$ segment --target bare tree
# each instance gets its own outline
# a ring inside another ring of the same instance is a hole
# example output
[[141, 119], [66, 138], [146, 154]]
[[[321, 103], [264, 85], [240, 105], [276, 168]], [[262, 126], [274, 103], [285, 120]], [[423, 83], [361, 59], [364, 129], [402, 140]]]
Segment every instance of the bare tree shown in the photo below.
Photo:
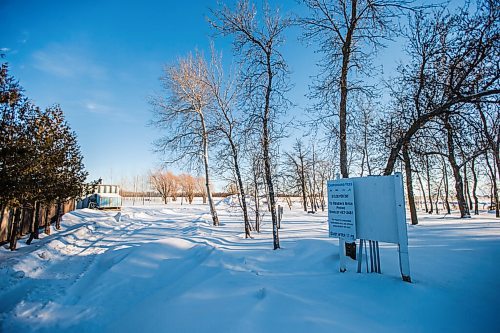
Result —
[[177, 189], [176, 188], [176, 176], [170, 171], [162, 171], [160, 170], [153, 173], [150, 173], [149, 177], [150, 183], [154, 190], [155, 190], [163, 197], [164, 204], [168, 204], [168, 198], [174, 195], [174, 193]]
[[202, 201], [204, 205], [205, 204], [207, 203], [207, 194], [206, 190], [205, 181], [204, 177], [196, 177], [195, 180], [195, 193], [202, 197]]
[[323, 211], [327, 208], [326, 201], [325, 196], [326, 198], [326, 193], [327, 181], [333, 178], [335, 173], [333, 163], [327, 160], [318, 160], [316, 169], [318, 177], [318, 193], [321, 210]]
[[[307, 158], [305, 148], [303, 143], [301, 140], [297, 140], [293, 147], [294, 151], [286, 154], [287, 158], [288, 166], [293, 169], [291, 173], [293, 181], [300, 192], [302, 197], [303, 208], [306, 213], [308, 211], [307, 206], [307, 187], [306, 185], [307, 181], [306, 177], [307, 173]], [[313, 207], [310, 208], [314, 209]]]
[[380, 157], [377, 150], [377, 144], [380, 144], [381, 134], [376, 128], [376, 124], [378, 117], [377, 115], [380, 111], [372, 98], [365, 98], [360, 96], [354, 100], [354, 104], [353, 111], [348, 122], [351, 124], [350, 139], [352, 146], [351, 152], [355, 154], [356, 163], [361, 177], [368, 175], [375, 175], [380, 168]]
[[178, 176], [178, 178], [183, 197], [187, 200], [189, 204], [192, 204], [196, 191], [196, 179], [192, 176], [189, 174], [183, 173]]
[[286, 76], [288, 72], [286, 64], [279, 50], [279, 46], [283, 43], [283, 33], [290, 24], [288, 18], [283, 18], [278, 10], [273, 11], [265, 4], [262, 17], [257, 17], [257, 8], [246, 0], [238, 2], [233, 10], [224, 5], [220, 10], [212, 10], [214, 18], [211, 22], [214, 28], [222, 34], [234, 37], [233, 44], [235, 51], [241, 54], [240, 60], [243, 67], [242, 88], [246, 92], [250, 106], [251, 120], [260, 126], [260, 137], [262, 145], [262, 155], [273, 228], [273, 249], [279, 249], [279, 240], [276, 210], [276, 202], [272, 171], [272, 159], [270, 149], [272, 144], [274, 123], [279, 112], [283, 112], [285, 100], [283, 95], [287, 88]]
[[[370, 89], [353, 79], [355, 69], [357, 73], [369, 73], [371, 69], [370, 58], [374, 51], [381, 45], [381, 41], [389, 37], [393, 29], [393, 20], [406, 5], [407, 1], [380, 0], [376, 1], [360, 0], [336, 0], [332, 1], [320, 0], [302, 0], [310, 11], [310, 16], [299, 19], [300, 24], [305, 28], [304, 38], [319, 42], [319, 51], [325, 55], [320, 64], [322, 74], [319, 75], [315, 84], [313, 96], [320, 99], [320, 112], [324, 113], [323, 104], [330, 105], [332, 100], [337, 100], [339, 107], [327, 112], [327, 117], [338, 118], [338, 132], [340, 148], [339, 160], [341, 177], [349, 178], [348, 145], [347, 129], [348, 123], [348, 107], [349, 95], [357, 91], [370, 94]], [[355, 243], [346, 243], [346, 253], [354, 259], [356, 255]], [[321, 119], [326, 116], [322, 114]]]
[[393, 172], [395, 163], [402, 147], [412, 139], [416, 133], [428, 123], [447, 114], [458, 114], [464, 111], [463, 105], [469, 104], [486, 103], [496, 99], [500, 91], [498, 84], [500, 76], [498, 69], [499, 50], [498, 45], [499, 37], [498, 32], [500, 10], [493, 0], [478, 1], [477, 12], [472, 12], [468, 7], [460, 8], [455, 14], [448, 14], [443, 8], [430, 14], [418, 11], [411, 19], [407, 36], [409, 46], [407, 50], [411, 60], [407, 65], [400, 67], [400, 79], [396, 85], [399, 89], [396, 93], [400, 98], [411, 102], [400, 103], [405, 107], [399, 108], [399, 116], [393, 115], [392, 119], [397, 119], [398, 125], [388, 122], [387, 127], [396, 129], [384, 172], [387, 176]]
[[[333, 99], [339, 100], [338, 112], [340, 147], [340, 171], [343, 178], [349, 177], [348, 164], [347, 111], [349, 94], [358, 91], [370, 92], [352, 77], [354, 71], [367, 73], [371, 70], [370, 59], [377, 47], [381, 46], [381, 41], [388, 38], [394, 29], [393, 20], [408, 5], [409, 1], [379, 0], [375, 1], [359, 0], [336, 0], [332, 1], [320, 0], [303, 0], [303, 2], [310, 11], [310, 16], [299, 19], [300, 24], [305, 28], [304, 38], [319, 42], [319, 51], [325, 55], [320, 63], [321, 73], [314, 85], [314, 96], [320, 99], [321, 105], [328, 103]], [[335, 116], [337, 111], [332, 111], [328, 113]]]
[[205, 182], [209, 206], [212, 217], [213, 225], [220, 225], [211, 193], [210, 187], [208, 146], [209, 142], [208, 134], [209, 130], [205, 113], [212, 100], [212, 94], [205, 80], [207, 76], [207, 65], [201, 54], [197, 53], [178, 60], [176, 65], [165, 68], [165, 72], [161, 79], [166, 96], [159, 96], [152, 101], [156, 119], [154, 123], [158, 126], [167, 130], [165, 136], [156, 143], [158, 150], [173, 153], [175, 161], [191, 157], [197, 159], [202, 158], [205, 174]]
[[[475, 105], [480, 118], [480, 125], [475, 127], [481, 134], [484, 144], [487, 148], [486, 154], [491, 153], [497, 170], [500, 170], [500, 112], [498, 104], [481, 104], [479, 103]], [[500, 204], [498, 201], [498, 192], [497, 177], [495, 172], [491, 172], [495, 202], [496, 217], [500, 217]], [[474, 165], [471, 166], [474, 170]], [[491, 167], [488, 168], [492, 171]]]
[[458, 204], [461, 215], [461, 217], [470, 217], [469, 207], [466, 202], [464, 194], [464, 186], [463, 179], [460, 173], [460, 168], [464, 165], [458, 164], [457, 157], [455, 152], [455, 148], [456, 144], [455, 141], [454, 130], [450, 121], [448, 113], [443, 118], [444, 126], [446, 133], [447, 143], [447, 147], [448, 151], [447, 155], [455, 180], [455, 187]]
[[212, 58], [206, 80], [215, 101], [212, 114], [214, 121], [213, 130], [217, 133], [221, 134], [223, 138], [223, 151], [229, 153], [230, 157], [229, 161], [234, 171], [238, 189], [240, 201], [243, 213], [245, 230], [245, 238], [251, 237], [245, 190], [243, 184], [242, 176], [240, 168], [240, 142], [243, 138], [245, 129], [243, 126], [243, 121], [242, 116], [238, 117], [235, 110], [238, 102], [238, 90], [236, 86], [236, 82], [231, 76], [225, 77], [222, 65], [222, 57], [218, 55], [212, 46]]

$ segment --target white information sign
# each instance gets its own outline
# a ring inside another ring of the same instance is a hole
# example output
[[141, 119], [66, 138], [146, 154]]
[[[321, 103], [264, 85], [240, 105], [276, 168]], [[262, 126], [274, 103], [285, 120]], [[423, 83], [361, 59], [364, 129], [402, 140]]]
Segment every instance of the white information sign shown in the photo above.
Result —
[[354, 201], [354, 189], [353, 182], [349, 180], [328, 181], [328, 210], [329, 232], [329, 237], [336, 237], [351, 242], [356, 241], [356, 221]]
[[[340, 237], [341, 263], [341, 271], [345, 271], [345, 264], [343, 246], [344, 241], [352, 242], [358, 239], [379, 242], [385, 242], [397, 244], [399, 248], [400, 266], [403, 280], [411, 282], [408, 251], [408, 239], [406, 225], [405, 206], [402, 176], [399, 172], [389, 176], [375, 176], [340, 179], [328, 181], [328, 207], [329, 237]], [[378, 252], [378, 242], [376, 246]]]

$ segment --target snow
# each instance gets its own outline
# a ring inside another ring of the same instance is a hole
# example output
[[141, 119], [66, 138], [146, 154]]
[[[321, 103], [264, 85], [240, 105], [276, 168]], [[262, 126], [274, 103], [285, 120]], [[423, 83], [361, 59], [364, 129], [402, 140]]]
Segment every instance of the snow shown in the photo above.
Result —
[[396, 246], [381, 243], [381, 274], [356, 273], [356, 261], [348, 262], [348, 273], [339, 273], [338, 240], [328, 238], [327, 213], [307, 214], [297, 207], [290, 211], [286, 205], [280, 235], [282, 249], [273, 252], [270, 219], [267, 215], [260, 234], [253, 233], [254, 239], [245, 239], [241, 218], [234, 208], [234, 198], [219, 201], [217, 208], [222, 226], [212, 227], [207, 205], [170, 203], [166, 205], [124, 207], [118, 217], [116, 211], [78, 210], [63, 216], [62, 229], [26, 247], [21, 239], [16, 253], [0, 248], [0, 332], [132, 332], [141, 331], [180, 332], [446, 332], [494, 331], [500, 327], [500, 278], [500, 223], [493, 214], [483, 213], [478, 217], [462, 220], [455, 215], [445, 217], [422, 214], [419, 226], [408, 226], [412, 285], [401, 281]]

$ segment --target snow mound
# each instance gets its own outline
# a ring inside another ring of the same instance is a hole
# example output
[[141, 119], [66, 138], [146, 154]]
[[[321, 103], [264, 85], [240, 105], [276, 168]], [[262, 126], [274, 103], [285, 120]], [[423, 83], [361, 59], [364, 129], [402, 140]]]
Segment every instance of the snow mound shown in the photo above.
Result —
[[230, 195], [226, 197], [218, 202], [217, 205], [226, 205], [231, 207], [238, 206], [240, 205], [238, 195]]
[[[226, 197], [218, 202], [217, 202], [216, 206], [221, 209], [227, 209], [231, 211], [237, 211], [235, 210], [241, 211], [240, 199], [238, 195], [231, 195]], [[245, 196], [245, 201], [248, 209], [251, 210], [255, 210], [255, 202], [254, 198], [248, 195]]]

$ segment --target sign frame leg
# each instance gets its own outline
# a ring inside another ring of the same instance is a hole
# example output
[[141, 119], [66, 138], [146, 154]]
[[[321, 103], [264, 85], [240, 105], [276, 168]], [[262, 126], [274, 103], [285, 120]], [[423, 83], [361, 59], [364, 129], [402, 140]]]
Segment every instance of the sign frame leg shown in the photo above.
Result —
[[340, 272], [346, 272], [347, 268], [346, 267], [346, 263], [347, 259], [345, 253], [345, 240], [341, 239], [339, 239], [339, 248], [340, 266]]
[[403, 281], [411, 283], [410, 270], [408, 248], [408, 238], [405, 214], [405, 205], [403, 188], [402, 181], [402, 174], [398, 172], [394, 174], [395, 179], [394, 184], [395, 188], [396, 206], [397, 223], [399, 240], [398, 248], [400, 265], [401, 276]]
[[363, 246], [364, 240], [362, 239], [360, 239], [360, 241], [358, 253], [358, 262], [357, 273], [361, 273], [362, 268], [363, 254]]
[[402, 279], [403, 281], [411, 283], [410, 268], [409, 263], [408, 244], [406, 243], [402, 243], [398, 245], [399, 255], [400, 267]]

